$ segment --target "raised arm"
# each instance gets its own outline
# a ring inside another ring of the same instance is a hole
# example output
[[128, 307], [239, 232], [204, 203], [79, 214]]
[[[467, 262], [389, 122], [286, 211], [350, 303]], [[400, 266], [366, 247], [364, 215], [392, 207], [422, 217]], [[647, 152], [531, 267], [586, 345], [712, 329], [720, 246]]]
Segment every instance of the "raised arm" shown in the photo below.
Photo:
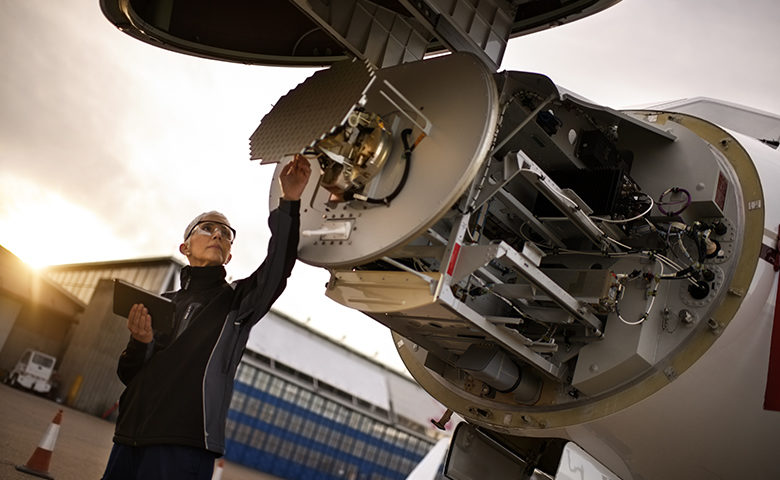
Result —
[[254, 324], [267, 312], [286, 286], [286, 280], [290, 275], [297, 256], [300, 222], [299, 213], [301, 197], [311, 174], [311, 169], [308, 159], [297, 154], [294, 159], [283, 167], [279, 177], [282, 194], [279, 207], [272, 211], [268, 221], [272, 236], [269, 242], [267, 255], [262, 265], [251, 275], [238, 283], [236, 299], [239, 303], [237, 321], [246, 324]]
[[293, 160], [284, 166], [280, 174], [279, 179], [282, 192], [282, 198], [291, 201], [296, 201], [300, 199], [308, 181], [311, 173], [311, 167], [309, 161], [300, 154], [296, 154]]

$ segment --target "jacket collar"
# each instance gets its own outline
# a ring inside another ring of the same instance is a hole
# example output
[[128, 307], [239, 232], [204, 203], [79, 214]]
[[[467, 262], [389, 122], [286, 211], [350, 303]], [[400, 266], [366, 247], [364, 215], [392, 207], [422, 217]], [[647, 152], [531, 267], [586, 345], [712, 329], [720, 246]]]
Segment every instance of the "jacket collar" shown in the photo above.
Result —
[[188, 265], [181, 270], [180, 277], [182, 289], [187, 290], [202, 290], [225, 284], [226, 271], [224, 266], [194, 267]]

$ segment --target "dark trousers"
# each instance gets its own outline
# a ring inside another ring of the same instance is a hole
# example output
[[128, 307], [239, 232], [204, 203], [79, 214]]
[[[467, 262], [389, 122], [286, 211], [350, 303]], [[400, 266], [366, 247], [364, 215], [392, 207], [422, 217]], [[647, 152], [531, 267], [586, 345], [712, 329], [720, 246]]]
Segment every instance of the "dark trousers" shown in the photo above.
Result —
[[211, 480], [214, 466], [215, 454], [205, 450], [191, 447], [171, 445], [157, 445], [138, 447], [114, 444], [102, 480]]

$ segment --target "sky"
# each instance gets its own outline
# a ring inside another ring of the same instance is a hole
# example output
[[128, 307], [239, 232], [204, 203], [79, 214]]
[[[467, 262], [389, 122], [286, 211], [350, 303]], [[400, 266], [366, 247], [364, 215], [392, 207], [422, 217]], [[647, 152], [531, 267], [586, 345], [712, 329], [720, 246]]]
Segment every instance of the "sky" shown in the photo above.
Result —
[[[227, 274], [234, 279], [248, 275], [264, 259], [267, 240], [268, 193], [274, 167], [248, 161], [248, 138], [277, 99], [315, 72], [307, 68], [247, 66], [192, 57], [155, 48], [121, 33], [102, 16], [97, 0], [46, 1], [42, 0], [0, 0], [0, 244], [32, 266], [163, 256], [177, 256], [184, 227], [197, 213], [216, 209], [226, 214], [238, 232]], [[700, 96], [712, 97], [780, 114], [779, 72], [780, 2], [769, 0], [623, 0], [613, 7], [581, 21], [511, 40], [500, 69], [543, 73], [560, 85], [596, 103], [617, 109]], [[299, 262], [275, 308], [319, 331], [398, 370], [404, 369], [387, 330], [360, 313], [337, 305], [323, 295], [328, 272]]]

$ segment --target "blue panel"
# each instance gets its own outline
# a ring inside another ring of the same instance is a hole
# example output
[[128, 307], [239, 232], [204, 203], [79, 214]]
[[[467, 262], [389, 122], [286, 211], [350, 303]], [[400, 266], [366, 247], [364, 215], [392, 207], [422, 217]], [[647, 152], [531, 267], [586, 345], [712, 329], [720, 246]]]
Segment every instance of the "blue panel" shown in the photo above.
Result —
[[[233, 409], [228, 412], [228, 418], [240, 425], [245, 425], [255, 430], [260, 430], [269, 435], [274, 435], [281, 440], [291, 442], [300, 450], [315, 451], [344, 465], [347, 470], [356, 469], [360, 472], [358, 478], [370, 479], [373, 473], [394, 480], [402, 480], [407, 477], [408, 471], [397, 471], [386, 466], [374, 463], [375, 455], [370, 459], [340, 450], [338, 445], [332, 445], [331, 432], [321, 441], [264, 421], [259, 418], [262, 409], [262, 405], [256, 417]], [[300, 416], [304, 422], [308, 420], [316, 424], [315, 432], [319, 429], [328, 429], [332, 432], [337, 432], [373, 447], [377, 450], [395, 454], [416, 464], [424, 457], [415, 452], [386, 441], [384, 436], [376, 437], [349, 426], [345, 423], [326, 418], [322, 415], [236, 380], [234, 384], [235, 391], [259, 400], [261, 404], [273, 405], [278, 410], [273, 414], [277, 416], [280, 411]], [[226, 442], [226, 459], [233, 461], [291, 480], [341, 480], [342, 477], [301, 464], [296, 463], [289, 459], [239, 443], [230, 437]], [[286, 427], [291, 423], [287, 420]]]
[[274, 460], [274, 456], [270, 454], [264, 452], [262, 453], [258, 453], [258, 458], [257, 465], [260, 470], [268, 472], [272, 467]]
[[287, 478], [285, 474], [284, 464], [284, 460], [274, 456], [273, 464], [268, 472], [272, 474], [283, 478]]

